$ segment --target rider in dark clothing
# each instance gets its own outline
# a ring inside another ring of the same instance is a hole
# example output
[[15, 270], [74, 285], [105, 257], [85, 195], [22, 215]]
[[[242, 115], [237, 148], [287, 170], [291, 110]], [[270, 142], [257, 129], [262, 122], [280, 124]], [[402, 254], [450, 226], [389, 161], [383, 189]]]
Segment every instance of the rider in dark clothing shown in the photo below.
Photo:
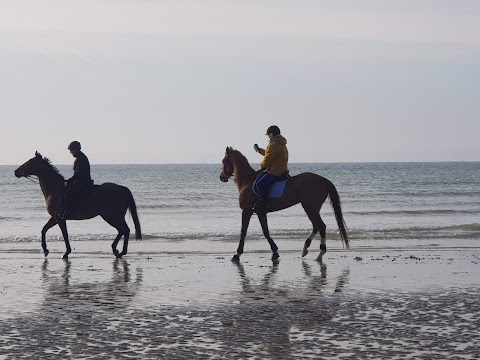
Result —
[[82, 192], [93, 184], [90, 173], [90, 164], [88, 158], [81, 150], [81, 146], [78, 141], [74, 141], [69, 144], [68, 148], [70, 152], [75, 158], [73, 169], [74, 173], [72, 177], [65, 181], [66, 188], [65, 193], [65, 212], [64, 217], [70, 216], [78, 200], [80, 193]]

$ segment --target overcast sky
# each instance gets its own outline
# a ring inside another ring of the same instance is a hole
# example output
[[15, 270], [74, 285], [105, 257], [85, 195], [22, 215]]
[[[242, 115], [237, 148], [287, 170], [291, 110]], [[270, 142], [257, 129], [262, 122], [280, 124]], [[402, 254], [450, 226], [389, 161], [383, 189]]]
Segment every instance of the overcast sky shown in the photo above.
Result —
[[156, 1], [152, 0], [0, 0], [0, 164], [20, 164], [32, 157], [37, 150], [57, 164], [71, 164], [73, 159], [66, 149], [70, 141], [79, 140], [92, 163], [220, 163], [227, 145], [240, 149], [253, 163], [262, 160], [253, 150], [253, 144], [266, 145], [265, 129], [272, 124], [277, 124], [288, 141], [291, 162], [422, 161], [480, 161], [480, 1], [476, 0], [330, 0], [233, 0]]

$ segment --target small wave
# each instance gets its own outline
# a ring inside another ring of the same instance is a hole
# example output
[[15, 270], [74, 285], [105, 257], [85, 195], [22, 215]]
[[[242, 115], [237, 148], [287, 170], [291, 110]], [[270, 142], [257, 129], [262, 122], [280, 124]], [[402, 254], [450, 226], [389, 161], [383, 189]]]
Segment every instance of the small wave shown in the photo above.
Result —
[[39, 236], [28, 235], [26, 236], [14, 236], [0, 237], [0, 243], [26, 243], [35, 242], [39, 241]]
[[[472, 223], [438, 227], [421, 227], [417, 226], [402, 228], [354, 229], [356, 228], [349, 229], [348, 233], [351, 240], [389, 240], [408, 239], [415, 240], [446, 239], [480, 239], [480, 223]], [[219, 231], [211, 232], [189, 232], [155, 233], [143, 234], [142, 238], [145, 241], [154, 240], [175, 242], [193, 240], [206, 241], [216, 241], [237, 242], [239, 238], [239, 233], [236, 229], [229, 232], [223, 232]], [[311, 234], [311, 228], [298, 228], [294, 229], [271, 229], [271, 233], [274, 239], [286, 239], [291, 240], [300, 239], [305, 240]], [[96, 241], [112, 241], [114, 237], [111, 233], [105, 234], [89, 234], [70, 235], [71, 242]], [[40, 242], [40, 236], [36, 234], [34, 235], [16, 236], [8, 236], [0, 237], [0, 243], [19, 243]], [[263, 240], [264, 238], [261, 230], [253, 230], [248, 232], [248, 241]], [[338, 240], [342, 239], [337, 229], [333, 230], [327, 232], [327, 239]], [[63, 241], [62, 235], [50, 235], [47, 240], [48, 242]], [[134, 240], [136, 238], [132, 232], [130, 239]]]
[[455, 229], [467, 231], [473, 231], [480, 232], [480, 224], [478, 223], [475, 223], [471, 224], [467, 224], [455, 226], [450, 226], [444, 228], [446, 229]]
[[142, 237], [147, 240], [154, 239], [158, 239], [170, 241], [197, 240], [207, 240], [216, 241], [220, 240], [225, 241], [238, 240], [239, 234], [235, 233], [162, 233], [158, 234], [153, 234]]
[[0, 216], [0, 221], [6, 221], [17, 220], [21, 220], [23, 219], [19, 217], [5, 216]]
[[365, 211], [353, 211], [345, 212], [346, 214], [350, 214], [364, 216], [387, 215], [391, 216], [400, 215], [414, 216], [433, 215], [442, 215], [469, 214], [473, 215], [480, 214], [480, 209], [470, 210], [462, 210], [440, 209], [425, 209], [423, 210], [397, 210]]
[[[71, 243], [77, 242], [90, 241], [112, 241], [116, 237], [111, 234], [83, 234], [81, 235], [69, 235], [69, 239]], [[40, 243], [41, 238], [40, 235], [20, 235], [18, 236], [8, 236], [0, 237], [0, 243], [29, 243], [31, 242]], [[47, 235], [47, 243], [52, 242], [64, 242], [62, 235]], [[130, 239], [135, 239], [135, 234], [131, 234]]]
[[374, 240], [381, 239], [387, 240], [400, 239], [434, 239], [438, 238], [449, 239], [480, 239], [480, 224], [474, 223], [472, 224], [465, 224], [440, 227], [420, 227], [400, 228], [361, 230], [354, 230], [350, 231], [350, 236], [353, 238]]
[[[185, 202], [183, 203], [163, 203], [149, 204], [139, 205], [137, 206], [139, 210], [139, 211], [146, 210], [180, 210], [196, 208], [193, 206], [191, 202]], [[201, 206], [202, 209], [211, 209], [217, 207], [216, 203], [210, 202], [204, 202]]]

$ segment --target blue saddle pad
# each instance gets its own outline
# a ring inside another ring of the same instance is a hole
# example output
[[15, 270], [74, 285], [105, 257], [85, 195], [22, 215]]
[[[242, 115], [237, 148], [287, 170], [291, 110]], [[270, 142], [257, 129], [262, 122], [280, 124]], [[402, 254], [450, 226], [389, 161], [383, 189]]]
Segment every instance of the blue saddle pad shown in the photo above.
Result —
[[278, 181], [273, 184], [270, 191], [269, 196], [269, 197], [278, 198], [282, 197], [284, 194], [286, 184], [287, 180], [282, 180], [284, 181]]

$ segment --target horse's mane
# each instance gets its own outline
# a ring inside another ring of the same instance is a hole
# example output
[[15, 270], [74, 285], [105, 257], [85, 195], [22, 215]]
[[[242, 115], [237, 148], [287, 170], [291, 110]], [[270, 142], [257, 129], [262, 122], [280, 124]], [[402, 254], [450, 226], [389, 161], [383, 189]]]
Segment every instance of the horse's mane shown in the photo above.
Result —
[[[60, 177], [61, 177], [62, 180], [66, 180], [65, 179], [61, 174], [56, 166], [52, 164], [51, 160], [49, 158], [45, 157], [43, 157], [44, 162], [49, 166], [54, 173]], [[42, 155], [40, 154], [39, 154], [40, 156]]]
[[242, 160], [248, 163], [248, 159], [238, 150], [232, 148], [232, 151], [238, 159]]
[[236, 158], [240, 163], [244, 164], [245, 167], [250, 168], [253, 170], [254, 170], [252, 166], [250, 164], [247, 158], [238, 150], [231, 148], [231, 152], [233, 152]]

